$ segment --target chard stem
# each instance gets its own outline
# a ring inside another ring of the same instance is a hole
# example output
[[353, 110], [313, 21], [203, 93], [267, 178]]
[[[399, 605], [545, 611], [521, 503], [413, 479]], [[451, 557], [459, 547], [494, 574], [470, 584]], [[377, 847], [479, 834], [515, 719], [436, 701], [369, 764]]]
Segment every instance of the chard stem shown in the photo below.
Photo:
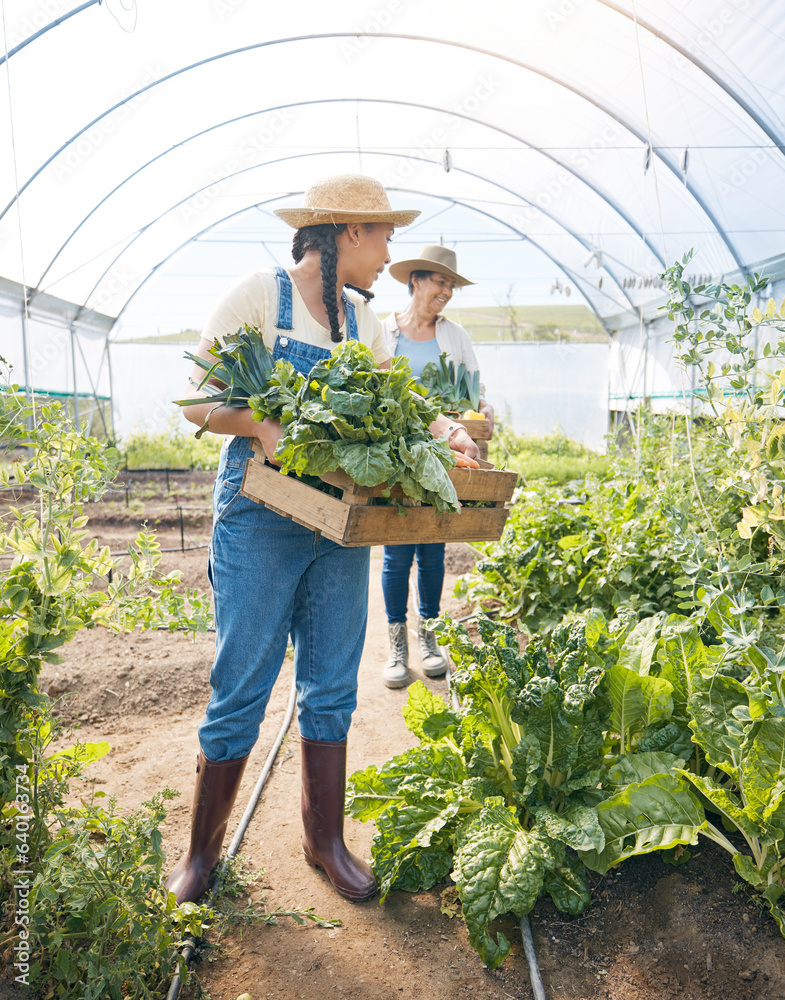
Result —
[[740, 853], [736, 846], [729, 841], [720, 830], [710, 823], [707, 823], [707, 828], [703, 831], [704, 835], [722, 847], [732, 855]]

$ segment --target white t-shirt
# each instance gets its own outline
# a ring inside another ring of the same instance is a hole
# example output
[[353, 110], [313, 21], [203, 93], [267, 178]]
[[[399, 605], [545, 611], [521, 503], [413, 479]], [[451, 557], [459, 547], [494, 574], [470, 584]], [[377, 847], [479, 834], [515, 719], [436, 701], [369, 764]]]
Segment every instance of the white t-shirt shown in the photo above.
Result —
[[[260, 329], [266, 347], [272, 352], [278, 335], [286, 335], [286, 331], [278, 330], [275, 324], [278, 316], [278, 289], [274, 271], [270, 269], [250, 273], [237, 280], [218, 301], [207, 320], [202, 335], [205, 339], [223, 344], [227, 336], [235, 334], [245, 324]], [[351, 289], [345, 289], [345, 293], [355, 306], [358, 339], [373, 351], [377, 364], [387, 361], [391, 356], [379, 319], [363, 296]], [[331, 340], [330, 330], [321, 325], [309, 312], [296, 285], [292, 279], [292, 337], [304, 343], [335, 351], [344, 341], [336, 343]], [[340, 329], [345, 334], [345, 323]]]

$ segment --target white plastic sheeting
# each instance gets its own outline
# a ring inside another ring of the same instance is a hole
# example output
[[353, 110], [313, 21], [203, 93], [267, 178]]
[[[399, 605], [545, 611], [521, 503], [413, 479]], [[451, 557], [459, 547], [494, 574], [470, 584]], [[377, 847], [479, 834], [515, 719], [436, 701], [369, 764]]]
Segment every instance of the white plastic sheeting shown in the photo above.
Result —
[[488, 396], [497, 406], [497, 416], [519, 434], [543, 436], [558, 432], [598, 452], [605, 452], [608, 429], [608, 387], [609, 345], [594, 343], [507, 343], [478, 345], [477, 354]]
[[[187, 5], [177, 0], [3, 0], [5, 78], [0, 103], [0, 276], [28, 287], [31, 303], [46, 293], [84, 309], [123, 318], [174, 260], [185, 261], [187, 247], [250, 217], [263, 239], [283, 242], [292, 234], [269, 213], [277, 205], [294, 202], [313, 179], [331, 173], [362, 170], [384, 180], [394, 204], [403, 206], [414, 196], [426, 208], [421, 236], [439, 236], [462, 254], [484, 238], [485, 278], [509, 269], [508, 239], [526, 245], [545, 296], [545, 271], [567, 283], [609, 324], [661, 296], [656, 277], [664, 263], [696, 247], [695, 271], [715, 277], [740, 270], [783, 251], [785, 147], [785, 70], [780, 5], [761, 0], [452, 0], [354, 0], [332, 5], [313, 0], [263, 5], [244, 0], [209, 0]], [[199, 266], [218, 272], [225, 265], [221, 243], [210, 243]], [[21, 325], [3, 322], [2, 339], [21, 339]], [[468, 306], [487, 293], [481, 282], [462, 299]]]

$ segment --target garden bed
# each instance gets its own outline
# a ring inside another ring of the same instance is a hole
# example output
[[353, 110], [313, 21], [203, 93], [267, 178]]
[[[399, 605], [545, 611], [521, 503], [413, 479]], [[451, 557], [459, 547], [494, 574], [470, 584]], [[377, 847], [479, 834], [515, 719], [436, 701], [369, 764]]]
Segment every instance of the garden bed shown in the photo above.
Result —
[[[200, 975], [213, 1000], [232, 1000], [247, 990], [255, 1000], [320, 1000], [334, 995], [369, 1000], [416, 996], [428, 1000], [471, 997], [524, 1000], [532, 995], [514, 918], [502, 918], [499, 926], [514, 943], [512, 954], [500, 969], [488, 973], [468, 943], [464, 924], [441, 913], [443, 885], [416, 895], [392, 892], [386, 903], [351, 904], [334, 894], [323, 875], [305, 866], [299, 849], [299, 736], [293, 724], [242, 847], [254, 865], [266, 869], [260, 886], [271, 905], [311, 906], [322, 916], [342, 919], [343, 927], [331, 931], [286, 923], [234, 932], [215, 963], [202, 963]], [[589, 872], [594, 902], [582, 916], [570, 920], [542, 901], [531, 916], [547, 997], [589, 1000], [783, 1000], [785, 993], [785, 942], [771, 919], [750, 902], [746, 885], [735, 894], [736, 877], [728, 855], [703, 840], [688, 863], [674, 869], [656, 855], [634, 858], [604, 877]], [[78, 634], [61, 666], [45, 668], [41, 684], [63, 698], [61, 717], [80, 723], [83, 740], [108, 739], [113, 752], [91, 767], [97, 788], [116, 795], [121, 809], [131, 809], [167, 783], [181, 791], [163, 831], [171, 865], [186, 848], [198, 724], [207, 696], [213, 634], [190, 638], [162, 632], [112, 636], [97, 630]], [[184, 475], [167, 494], [164, 476], [129, 477], [129, 493], [89, 507], [90, 527], [114, 552], [123, 549], [143, 521], [157, 526], [164, 553], [163, 568], [180, 570], [188, 586], [207, 587], [205, 545], [209, 537], [209, 474]], [[349, 744], [349, 769], [378, 764], [416, 742], [400, 716], [407, 692], [386, 690], [380, 679], [388, 648], [380, 586], [381, 550], [373, 549], [371, 564], [371, 610], [368, 635], [360, 672], [360, 696]], [[286, 664], [239, 796], [244, 803], [283, 718], [292, 673]], [[465, 545], [449, 546], [445, 607], [457, 617], [468, 608], [448, 595], [457, 571], [465, 571], [472, 560]], [[347, 839], [355, 851], [368, 856], [373, 827], [347, 820]], [[430, 689], [445, 694], [444, 681], [425, 680]], [[412, 676], [422, 680], [415, 645]]]

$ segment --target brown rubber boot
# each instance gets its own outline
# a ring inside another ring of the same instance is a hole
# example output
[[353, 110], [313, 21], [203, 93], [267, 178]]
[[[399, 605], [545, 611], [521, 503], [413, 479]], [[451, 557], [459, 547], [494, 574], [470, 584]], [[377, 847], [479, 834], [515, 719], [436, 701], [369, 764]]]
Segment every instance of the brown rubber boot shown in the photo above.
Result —
[[302, 815], [304, 831], [302, 842], [304, 856], [309, 865], [324, 870], [338, 893], [351, 901], [363, 901], [373, 896], [377, 890], [377, 883], [369, 866], [349, 851], [344, 844], [343, 833], [346, 769], [346, 741], [321, 741], [301, 737], [302, 753]]
[[225, 832], [249, 754], [242, 758], [220, 762], [212, 762], [200, 751], [197, 757], [197, 777], [193, 805], [191, 835], [189, 850], [177, 865], [165, 882], [166, 889], [175, 893], [178, 904], [187, 901], [196, 902], [204, 891], [211, 872], [219, 860]]

